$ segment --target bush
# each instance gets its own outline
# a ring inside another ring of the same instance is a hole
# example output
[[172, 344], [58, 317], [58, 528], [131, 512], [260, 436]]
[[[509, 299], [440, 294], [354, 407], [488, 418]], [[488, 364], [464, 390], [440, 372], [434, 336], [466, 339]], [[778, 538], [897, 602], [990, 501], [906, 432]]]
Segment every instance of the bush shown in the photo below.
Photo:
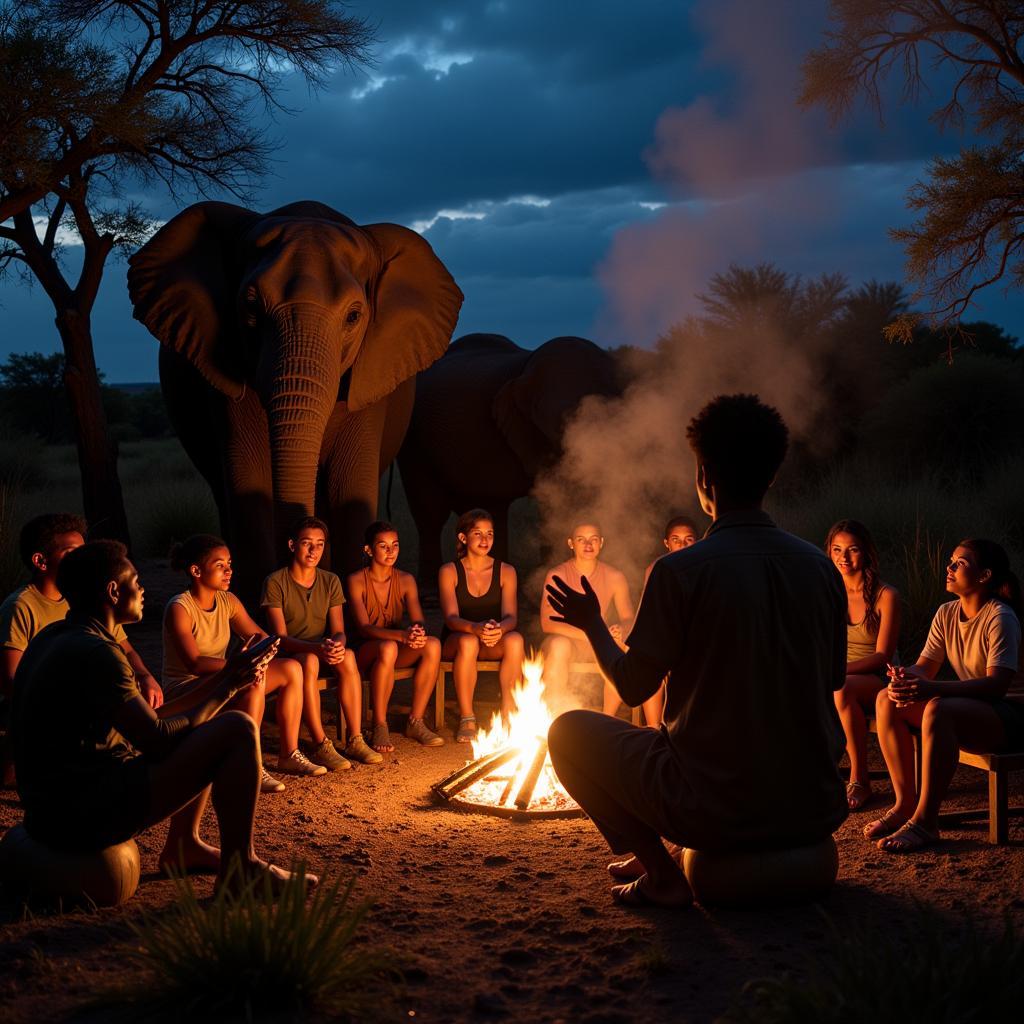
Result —
[[864, 1021], [945, 1024], [1018, 1019], [1024, 992], [1024, 942], [1008, 917], [1000, 933], [994, 935], [970, 922], [944, 920], [935, 911], [920, 907], [911, 913], [882, 923], [864, 920], [844, 924], [843, 930], [830, 921], [827, 951], [808, 961], [800, 976], [755, 979], [749, 983], [719, 1024], [847, 1024]]
[[218, 513], [211, 493], [205, 482], [192, 470], [187, 479], [175, 479], [173, 473], [166, 475], [155, 473], [137, 481], [126, 494], [127, 511], [132, 530], [134, 548], [139, 555], [160, 558], [166, 556], [173, 542], [182, 540], [196, 533], [218, 533], [220, 528]]
[[315, 1008], [349, 1019], [367, 1020], [382, 1010], [395, 960], [354, 940], [370, 904], [353, 901], [354, 879], [321, 884], [308, 899], [304, 882], [296, 878], [275, 898], [268, 880], [255, 882], [234, 896], [225, 885], [205, 906], [198, 901], [188, 878], [175, 878], [176, 902], [161, 916], [145, 913], [140, 924], [132, 925], [138, 944], [128, 953], [132, 963], [128, 973], [137, 976], [127, 987], [108, 995], [106, 1000], [146, 1005], [148, 1014], [176, 1019], [238, 1017], [249, 1020]]

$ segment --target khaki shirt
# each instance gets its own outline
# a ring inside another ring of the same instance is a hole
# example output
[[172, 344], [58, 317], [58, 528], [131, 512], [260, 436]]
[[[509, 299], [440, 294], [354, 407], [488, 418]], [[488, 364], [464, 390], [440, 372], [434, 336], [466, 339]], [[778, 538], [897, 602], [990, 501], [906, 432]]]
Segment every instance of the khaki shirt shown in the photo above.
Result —
[[319, 641], [327, 634], [329, 609], [342, 606], [345, 602], [339, 577], [325, 570], [317, 569], [313, 585], [309, 588], [304, 587], [293, 578], [287, 566], [272, 573], [265, 579], [260, 603], [262, 607], [280, 608], [284, 616], [288, 636], [305, 641]]
[[[44, 596], [31, 582], [10, 594], [0, 605], [0, 647], [24, 652], [34, 636], [47, 626], [66, 617], [69, 609], [68, 603], [63, 597], [55, 601]], [[115, 639], [120, 645], [126, 638], [123, 627], [117, 624], [113, 633]]]
[[170, 618], [172, 606], [177, 605], [184, 607], [190, 619], [192, 634], [201, 657], [224, 658], [231, 639], [231, 620], [242, 607], [237, 597], [229, 592], [215, 592], [213, 609], [202, 609], [189, 591], [174, 596], [166, 605], [163, 622], [163, 663], [162, 686], [166, 698], [200, 678], [190, 671], [181, 658], [170, 634]]
[[[627, 645], [670, 672], [664, 722], [676, 755], [696, 797], [701, 815], [724, 845], [778, 845], [816, 842], [832, 833], [849, 812], [837, 766], [846, 745], [832, 696], [845, 682], [847, 601], [841, 578], [829, 559], [817, 548], [777, 528], [764, 512], [735, 512], [718, 517], [701, 543], [660, 558], [654, 565]], [[672, 792], [663, 794], [671, 812]]]

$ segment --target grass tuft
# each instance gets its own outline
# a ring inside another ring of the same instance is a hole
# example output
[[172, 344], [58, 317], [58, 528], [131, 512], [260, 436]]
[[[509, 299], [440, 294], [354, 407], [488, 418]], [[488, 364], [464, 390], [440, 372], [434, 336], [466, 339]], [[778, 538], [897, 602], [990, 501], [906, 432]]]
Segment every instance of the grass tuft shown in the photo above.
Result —
[[1024, 940], [1007, 917], [1000, 933], [976, 926], [971, 920], [951, 922], [929, 907], [919, 907], [913, 912], [880, 928], [878, 922], [862, 921], [844, 924], [842, 930], [830, 920], [827, 952], [809, 960], [802, 972], [779, 977], [750, 980], [719, 1024], [844, 1024], [863, 1021], [893, 1021], [950, 1024], [1017, 1019], [1024, 996]]
[[[226, 885], [206, 904], [199, 902], [187, 877], [174, 879], [177, 899], [170, 909], [159, 915], [145, 914], [140, 923], [131, 925], [137, 941], [129, 953], [137, 980], [113, 995], [113, 1002], [128, 1003], [157, 1017], [241, 1018], [248, 1021], [318, 1010], [346, 1019], [371, 1020], [392, 1004], [396, 980], [394, 959], [354, 941], [370, 904], [353, 900], [354, 878], [323, 883], [308, 898], [304, 883], [296, 878], [275, 898], [268, 880], [257, 880], [233, 895]], [[301, 875], [305, 867], [300, 863], [291, 869]]]

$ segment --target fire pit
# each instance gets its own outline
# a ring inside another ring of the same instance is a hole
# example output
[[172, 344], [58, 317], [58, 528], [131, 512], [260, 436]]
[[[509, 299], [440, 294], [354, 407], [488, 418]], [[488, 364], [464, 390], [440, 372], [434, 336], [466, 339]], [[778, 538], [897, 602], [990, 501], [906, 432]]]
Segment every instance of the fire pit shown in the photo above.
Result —
[[584, 813], [557, 779], [548, 755], [546, 736], [552, 717], [543, 697], [542, 660], [531, 658], [524, 663], [522, 681], [515, 687], [513, 695], [516, 707], [506, 728], [498, 714], [494, 715], [489, 729], [481, 730], [472, 745], [473, 760], [433, 786], [433, 791], [450, 806], [476, 812], [524, 819], [580, 817]]

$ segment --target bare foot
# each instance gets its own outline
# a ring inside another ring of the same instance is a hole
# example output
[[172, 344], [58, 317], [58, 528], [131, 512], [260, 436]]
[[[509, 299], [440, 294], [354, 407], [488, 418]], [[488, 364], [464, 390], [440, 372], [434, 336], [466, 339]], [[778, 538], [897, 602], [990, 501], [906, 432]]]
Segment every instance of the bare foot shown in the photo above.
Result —
[[684, 876], [680, 874], [678, 878], [655, 887], [648, 874], [644, 874], [628, 884], [613, 886], [611, 890], [615, 902], [632, 907], [657, 907], [680, 909], [690, 906], [693, 902], [693, 894]]
[[[626, 858], [611, 862], [607, 867], [608, 873], [614, 878], [625, 880], [632, 880], [641, 877], [647, 870], [641, 861], [634, 854]], [[682, 868], [682, 857], [684, 849], [678, 845], [666, 840], [664, 844], [672, 859]]]
[[162, 873], [179, 872], [203, 874], [215, 874], [220, 870], [221, 858], [219, 848], [206, 843], [198, 837], [193, 837], [188, 843], [176, 842], [176, 849], [171, 849], [170, 839], [161, 853], [158, 862], [159, 869]]
[[[219, 892], [227, 885], [236, 895], [255, 879], [268, 878], [275, 898], [281, 895], [285, 885], [293, 878], [293, 873], [278, 866], [255, 858], [241, 871], [229, 871], [227, 877], [218, 875], [215, 885], [215, 892]], [[307, 894], [319, 884], [318, 876], [304, 871], [303, 878]]]

